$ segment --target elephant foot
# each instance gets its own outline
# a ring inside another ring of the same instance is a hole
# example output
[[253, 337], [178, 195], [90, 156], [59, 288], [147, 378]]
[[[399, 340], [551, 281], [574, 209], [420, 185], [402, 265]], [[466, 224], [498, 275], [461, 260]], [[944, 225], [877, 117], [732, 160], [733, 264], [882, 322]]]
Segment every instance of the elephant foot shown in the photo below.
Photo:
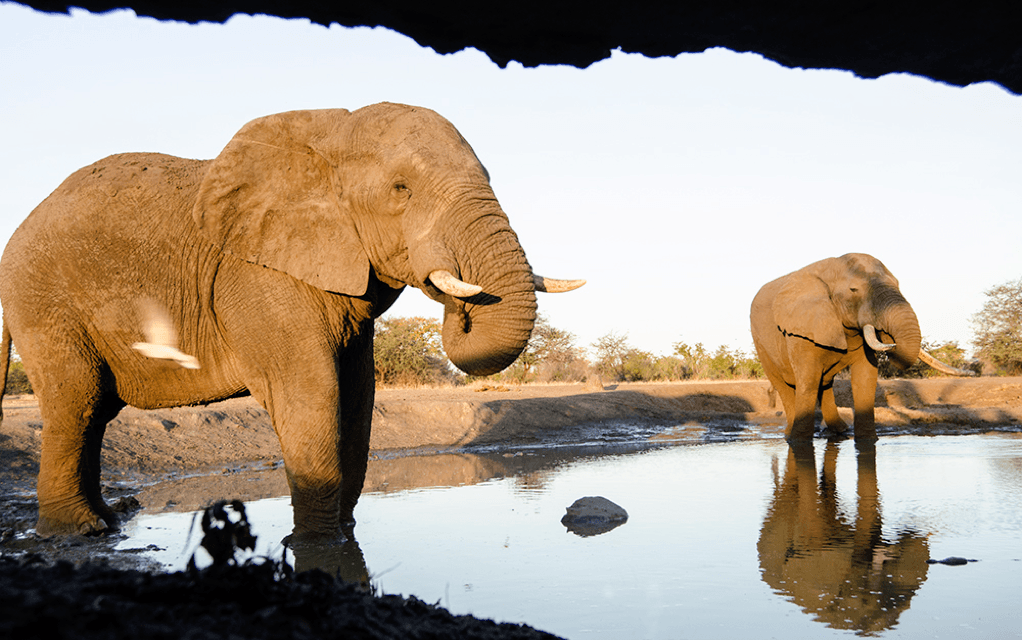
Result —
[[91, 501], [83, 497], [79, 497], [66, 500], [54, 500], [50, 498], [40, 501], [38, 521], [35, 528], [36, 534], [42, 537], [50, 537], [56, 535], [99, 535], [117, 530], [118, 518], [114, 510], [101, 499]]
[[860, 435], [856, 433], [854, 438], [857, 450], [865, 450], [874, 449], [878, 439], [877, 435], [875, 433]]
[[842, 420], [836, 420], [832, 422], [830, 421], [824, 421], [824, 428], [823, 432], [826, 434], [845, 434], [849, 432], [850, 428], [848, 424]]
[[825, 423], [821, 431], [820, 435], [830, 440], [840, 440], [849, 437], [851, 433], [849, 426], [842, 421], [832, 425], [831, 423]]
[[70, 521], [54, 517], [50, 517], [40, 514], [35, 529], [36, 535], [45, 538], [61, 535], [101, 535], [113, 529], [104, 518], [94, 514], [78, 520]]
[[878, 439], [875, 424], [870, 422], [866, 422], [862, 424], [856, 424], [854, 427], [854, 438], [857, 443], [870, 444], [876, 443]]
[[807, 432], [803, 430], [789, 432], [785, 435], [785, 439], [789, 444], [812, 443], [816, 433], [812, 430]]
[[323, 571], [338, 578], [347, 583], [353, 584], [368, 592], [370, 588], [369, 574], [363, 554], [351, 528], [345, 528], [339, 533], [333, 536], [295, 532], [283, 539], [282, 544], [293, 552], [295, 564], [295, 571], [300, 572], [316, 569]]
[[311, 530], [307, 528], [295, 526], [290, 534], [281, 541], [283, 545], [292, 549], [304, 546], [316, 546], [344, 544], [354, 540], [354, 522], [329, 530]]

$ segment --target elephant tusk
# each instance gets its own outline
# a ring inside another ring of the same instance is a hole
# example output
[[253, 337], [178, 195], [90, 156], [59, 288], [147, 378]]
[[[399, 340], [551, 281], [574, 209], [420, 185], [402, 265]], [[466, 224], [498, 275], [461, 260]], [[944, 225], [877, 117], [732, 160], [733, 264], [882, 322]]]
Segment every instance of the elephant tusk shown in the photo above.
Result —
[[897, 344], [893, 343], [882, 343], [878, 338], [876, 334], [875, 327], [871, 323], [863, 326], [863, 331], [865, 339], [870, 348], [878, 352], [885, 352], [895, 348]]
[[974, 371], [959, 369], [946, 364], [938, 360], [924, 350], [920, 350], [919, 355], [919, 359], [924, 363], [940, 372], [950, 375], [961, 376], [973, 376], [977, 374]]
[[582, 279], [570, 280], [562, 280], [547, 278], [533, 274], [534, 282], [536, 291], [551, 293], [558, 293], [570, 291], [578, 288], [586, 284], [586, 280]]
[[477, 285], [466, 283], [456, 277], [448, 271], [444, 270], [436, 270], [430, 273], [429, 278], [433, 285], [443, 292], [454, 297], [463, 298], [471, 297], [482, 292], [482, 287]]

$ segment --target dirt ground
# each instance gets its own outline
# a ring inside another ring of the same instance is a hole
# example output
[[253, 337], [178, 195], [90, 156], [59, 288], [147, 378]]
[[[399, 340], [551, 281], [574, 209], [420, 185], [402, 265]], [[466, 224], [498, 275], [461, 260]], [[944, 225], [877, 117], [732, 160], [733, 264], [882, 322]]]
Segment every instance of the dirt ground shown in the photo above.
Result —
[[[276, 579], [267, 568], [242, 568], [219, 572], [162, 574], [136, 559], [109, 553], [111, 541], [77, 538], [41, 541], [32, 535], [36, 512], [34, 489], [38, 469], [42, 422], [34, 396], [5, 396], [0, 444], [0, 631], [9, 637], [116, 637], [123, 635], [162, 637], [306, 637], [552, 637], [530, 628], [452, 615], [443, 609], [396, 596], [372, 597], [324, 575]], [[603, 442], [623, 424], [670, 426], [672, 437], [705, 439], [722, 430], [734, 437], [779, 437], [784, 431], [784, 415], [765, 381], [609, 385], [605, 388], [570, 385], [488, 386], [430, 389], [385, 389], [377, 391], [372, 442], [374, 459], [425, 452], [524, 447], [555, 442]], [[107, 498], [129, 517], [138, 509], [137, 488], [149, 486], [150, 501], [185, 502], [197, 509], [218, 496], [184, 494], [170, 489], [187, 477], [216, 476], [219, 489], [227, 492], [235, 480], [248, 500], [286, 493], [283, 474], [260, 474], [258, 483], [243, 471], [281, 468], [280, 448], [266, 412], [249, 398], [239, 398], [208, 406], [151, 411], [125, 409], [107, 429], [103, 453], [103, 477]], [[993, 429], [1022, 429], [1022, 378], [882, 380], [876, 394], [878, 433], [928, 435], [977, 433]], [[839, 407], [852, 404], [847, 380], [835, 384]], [[366, 486], [385, 481], [370, 474]], [[99, 556], [105, 565], [86, 562]], [[841, 409], [850, 423], [851, 409]]]

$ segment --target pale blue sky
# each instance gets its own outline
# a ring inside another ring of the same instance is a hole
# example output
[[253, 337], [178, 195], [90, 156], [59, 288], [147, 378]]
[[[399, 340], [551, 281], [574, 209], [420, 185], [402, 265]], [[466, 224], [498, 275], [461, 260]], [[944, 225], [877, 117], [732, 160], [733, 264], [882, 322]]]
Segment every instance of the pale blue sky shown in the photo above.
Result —
[[[632, 346], [665, 354], [677, 340], [751, 350], [747, 309], [761, 284], [816, 260], [853, 251], [874, 254], [892, 270], [919, 315], [924, 337], [971, 347], [970, 316], [982, 307], [985, 289], [1022, 276], [1022, 99], [989, 82], [961, 89], [902, 74], [866, 81], [846, 72], [790, 70], [755, 55], [720, 50], [657, 60], [619, 53], [582, 71], [571, 67], [499, 68], [475, 49], [444, 57], [386, 29], [348, 29], [263, 17], [234, 17], [226, 25], [161, 23], [122, 11], [105, 14], [48, 15], [0, 1], [0, 243], [4, 244], [21, 220], [71, 172], [113, 152], [157, 151], [195, 158], [213, 158], [243, 123], [262, 115], [298, 108], [357, 107], [385, 100], [431, 107], [452, 121], [473, 146], [492, 176], [492, 185], [538, 272], [556, 277], [589, 279], [589, 285], [569, 294], [540, 296], [540, 308], [554, 326], [574, 332], [583, 347], [610, 332], [627, 333]], [[443, 308], [411, 289], [396, 304], [391, 314], [440, 317]]]

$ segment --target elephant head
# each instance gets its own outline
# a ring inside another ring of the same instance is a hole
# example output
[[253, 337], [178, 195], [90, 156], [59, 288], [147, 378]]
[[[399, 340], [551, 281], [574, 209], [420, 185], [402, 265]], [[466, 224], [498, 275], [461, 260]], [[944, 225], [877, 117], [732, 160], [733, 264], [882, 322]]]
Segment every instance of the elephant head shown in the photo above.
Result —
[[427, 109], [384, 103], [349, 112], [339, 109], [287, 112], [254, 120], [241, 129], [211, 165], [202, 181], [192, 214], [200, 227], [224, 251], [247, 261], [281, 271], [321, 289], [350, 296], [366, 296], [371, 275], [389, 287], [415, 286], [445, 305], [443, 343], [451, 362], [469, 374], [485, 375], [499, 371], [515, 360], [527, 343], [536, 317], [536, 290], [568, 290], [584, 283], [546, 280], [535, 275], [490, 186], [488, 174], [465, 139], [447, 120]]
[[921, 334], [916, 314], [901, 293], [898, 281], [880, 261], [868, 255], [855, 253], [819, 261], [788, 276], [778, 292], [773, 307], [773, 318], [783, 333], [802, 337], [825, 349], [844, 353], [858, 345], [849, 345], [848, 332], [860, 333], [873, 352], [884, 351], [901, 370], [912, 366], [920, 356]]

